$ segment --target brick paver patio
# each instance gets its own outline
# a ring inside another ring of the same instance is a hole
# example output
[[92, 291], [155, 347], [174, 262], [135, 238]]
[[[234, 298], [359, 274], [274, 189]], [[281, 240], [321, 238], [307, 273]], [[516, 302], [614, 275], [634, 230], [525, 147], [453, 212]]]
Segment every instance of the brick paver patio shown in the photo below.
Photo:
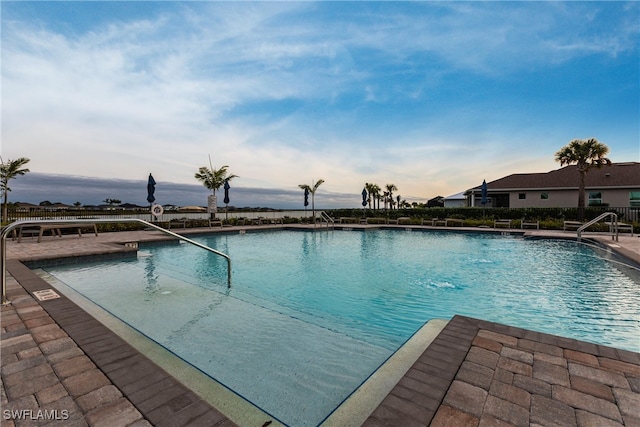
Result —
[[397, 426], [487, 426], [491, 425], [542, 426], [640, 426], [640, 354], [460, 316], [455, 316], [366, 422], [368, 426], [392, 425]]

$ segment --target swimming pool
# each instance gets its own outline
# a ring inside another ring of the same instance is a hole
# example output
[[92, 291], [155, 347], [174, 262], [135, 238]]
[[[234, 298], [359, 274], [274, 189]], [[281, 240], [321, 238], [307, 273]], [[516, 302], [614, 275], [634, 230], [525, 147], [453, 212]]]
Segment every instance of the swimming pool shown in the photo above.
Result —
[[192, 246], [174, 243], [142, 247], [138, 260], [47, 268], [49, 273], [288, 425], [318, 425], [426, 321], [435, 318], [447, 318], [460, 314], [640, 352], [640, 299], [637, 281], [600, 257], [592, 249], [567, 241], [525, 239], [508, 236], [386, 230], [318, 232], [286, 231], [204, 236], [196, 240], [229, 254], [233, 260], [233, 288], [226, 288], [226, 261]]

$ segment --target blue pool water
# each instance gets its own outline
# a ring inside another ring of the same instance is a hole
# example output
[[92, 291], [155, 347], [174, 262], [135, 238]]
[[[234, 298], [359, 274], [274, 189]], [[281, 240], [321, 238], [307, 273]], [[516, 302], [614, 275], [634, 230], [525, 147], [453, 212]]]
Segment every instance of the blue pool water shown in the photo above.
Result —
[[638, 278], [600, 257], [593, 249], [570, 241], [532, 240], [505, 236], [413, 231], [370, 230], [362, 232], [316, 232], [288, 231], [214, 235], [194, 239], [229, 254], [233, 261], [233, 285], [227, 290], [225, 260], [188, 244], [172, 243], [143, 247], [137, 260], [47, 268], [49, 273], [284, 423], [291, 425], [317, 425], [428, 320], [460, 314], [640, 352], [640, 297]]

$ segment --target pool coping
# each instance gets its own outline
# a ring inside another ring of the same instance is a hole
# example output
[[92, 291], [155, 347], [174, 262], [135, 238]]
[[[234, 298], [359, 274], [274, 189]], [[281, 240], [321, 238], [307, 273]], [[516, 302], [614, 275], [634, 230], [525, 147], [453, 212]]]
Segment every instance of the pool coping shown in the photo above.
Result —
[[[573, 352], [630, 365], [629, 372], [625, 372], [634, 393], [640, 393], [640, 354], [632, 352], [508, 326], [462, 316], [455, 316], [363, 424], [372, 426], [389, 425], [410, 425], [415, 422], [421, 425], [436, 424], [447, 417], [457, 416], [463, 418], [473, 416], [463, 408], [448, 405], [447, 397], [454, 383], [458, 384], [461, 367], [467, 362], [473, 348], [491, 346], [495, 350], [495, 341], [487, 345], [487, 338], [478, 334], [494, 333], [504, 341], [509, 342], [520, 340], [538, 349], [561, 348], [564, 355]], [[112, 371], [108, 361], [117, 364], [117, 372], [138, 372], [138, 368], [150, 369], [148, 363], [155, 364], [137, 352], [131, 353], [127, 343], [110, 336], [101, 328], [107, 328], [70, 301], [66, 302], [64, 298], [38, 302], [69, 335], [92, 358], [99, 362], [98, 367], [110, 378], [115, 377], [114, 383], [126, 396], [127, 384]], [[155, 402], [163, 402], [152, 411], [141, 411], [146, 418], [153, 422], [167, 421], [166, 414], [178, 425], [192, 424], [193, 420], [185, 423], [189, 406], [194, 405], [202, 410], [200, 399], [156, 365], [157, 373], [163, 377], [160, 383], [171, 384], [172, 393], [179, 393], [179, 400], [175, 395], [167, 396], [162, 386], [148, 388], [142, 401], [131, 401], [139, 410], [152, 395]], [[51, 286], [17, 260], [8, 260], [7, 265], [9, 271], [23, 288], [31, 293]], [[214, 408], [210, 407], [206, 411], [212, 411], [210, 420], [217, 419], [213, 425], [235, 425]], [[629, 414], [626, 408], [627, 414], [622, 414], [631, 421], [640, 421], [638, 410]], [[489, 413], [487, 419], [496, 419], [495, 414]], [[158, 411], [163, 413], [162, 418], [158, 418]], [[477, 419], [483, 419], [484, 411]], [[176, 406], [176, 400], [183, 403]]]

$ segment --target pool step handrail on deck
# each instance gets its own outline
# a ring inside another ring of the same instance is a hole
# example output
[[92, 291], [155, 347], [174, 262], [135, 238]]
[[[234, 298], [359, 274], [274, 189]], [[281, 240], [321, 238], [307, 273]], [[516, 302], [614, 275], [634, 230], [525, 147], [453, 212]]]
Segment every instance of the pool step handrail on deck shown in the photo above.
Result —
[[321, 224], [322, 222], [326, 222], [327, 224], [327, 228], [332, 227], [330, 228], [334, 228], [335, 223], [334, 219], [325, 212], [324, 211], [320, 211]]
[[162, 232], [169, 235], [223, 257], [227, 260], [228, 272], [228, 288], [231, 287], [231, 258], [226, 254], [156, 225], [138, 218], [123, 218], [115, 219], [97, 218], [95, 219], [68, 219], [46, 220], [27, 220], [17, 221], [10, 224], [3, 228], [0, 234], [0, 272], [1, 286], [1, 305], [7, 305], [8, 303], [6, 296], [6, 238], [9, 233], [17, 228], [27, 226], [54, 225], [58, 224], [62, 225], [72, 223], [76, 224], [117, 223], [138, 223]]
[[577, 235], [578, 239], [581, 239], [581, 235], [584, 230], [590, 226], [609, 216], [613, 217], [612, 225], [610, 229], [612, 234], [612, 240], [619, 241], [618, 232], [618, 223], [617, 214], [614, 212], [605, 212], [597, 217], [581, 226], [577, 230]]

